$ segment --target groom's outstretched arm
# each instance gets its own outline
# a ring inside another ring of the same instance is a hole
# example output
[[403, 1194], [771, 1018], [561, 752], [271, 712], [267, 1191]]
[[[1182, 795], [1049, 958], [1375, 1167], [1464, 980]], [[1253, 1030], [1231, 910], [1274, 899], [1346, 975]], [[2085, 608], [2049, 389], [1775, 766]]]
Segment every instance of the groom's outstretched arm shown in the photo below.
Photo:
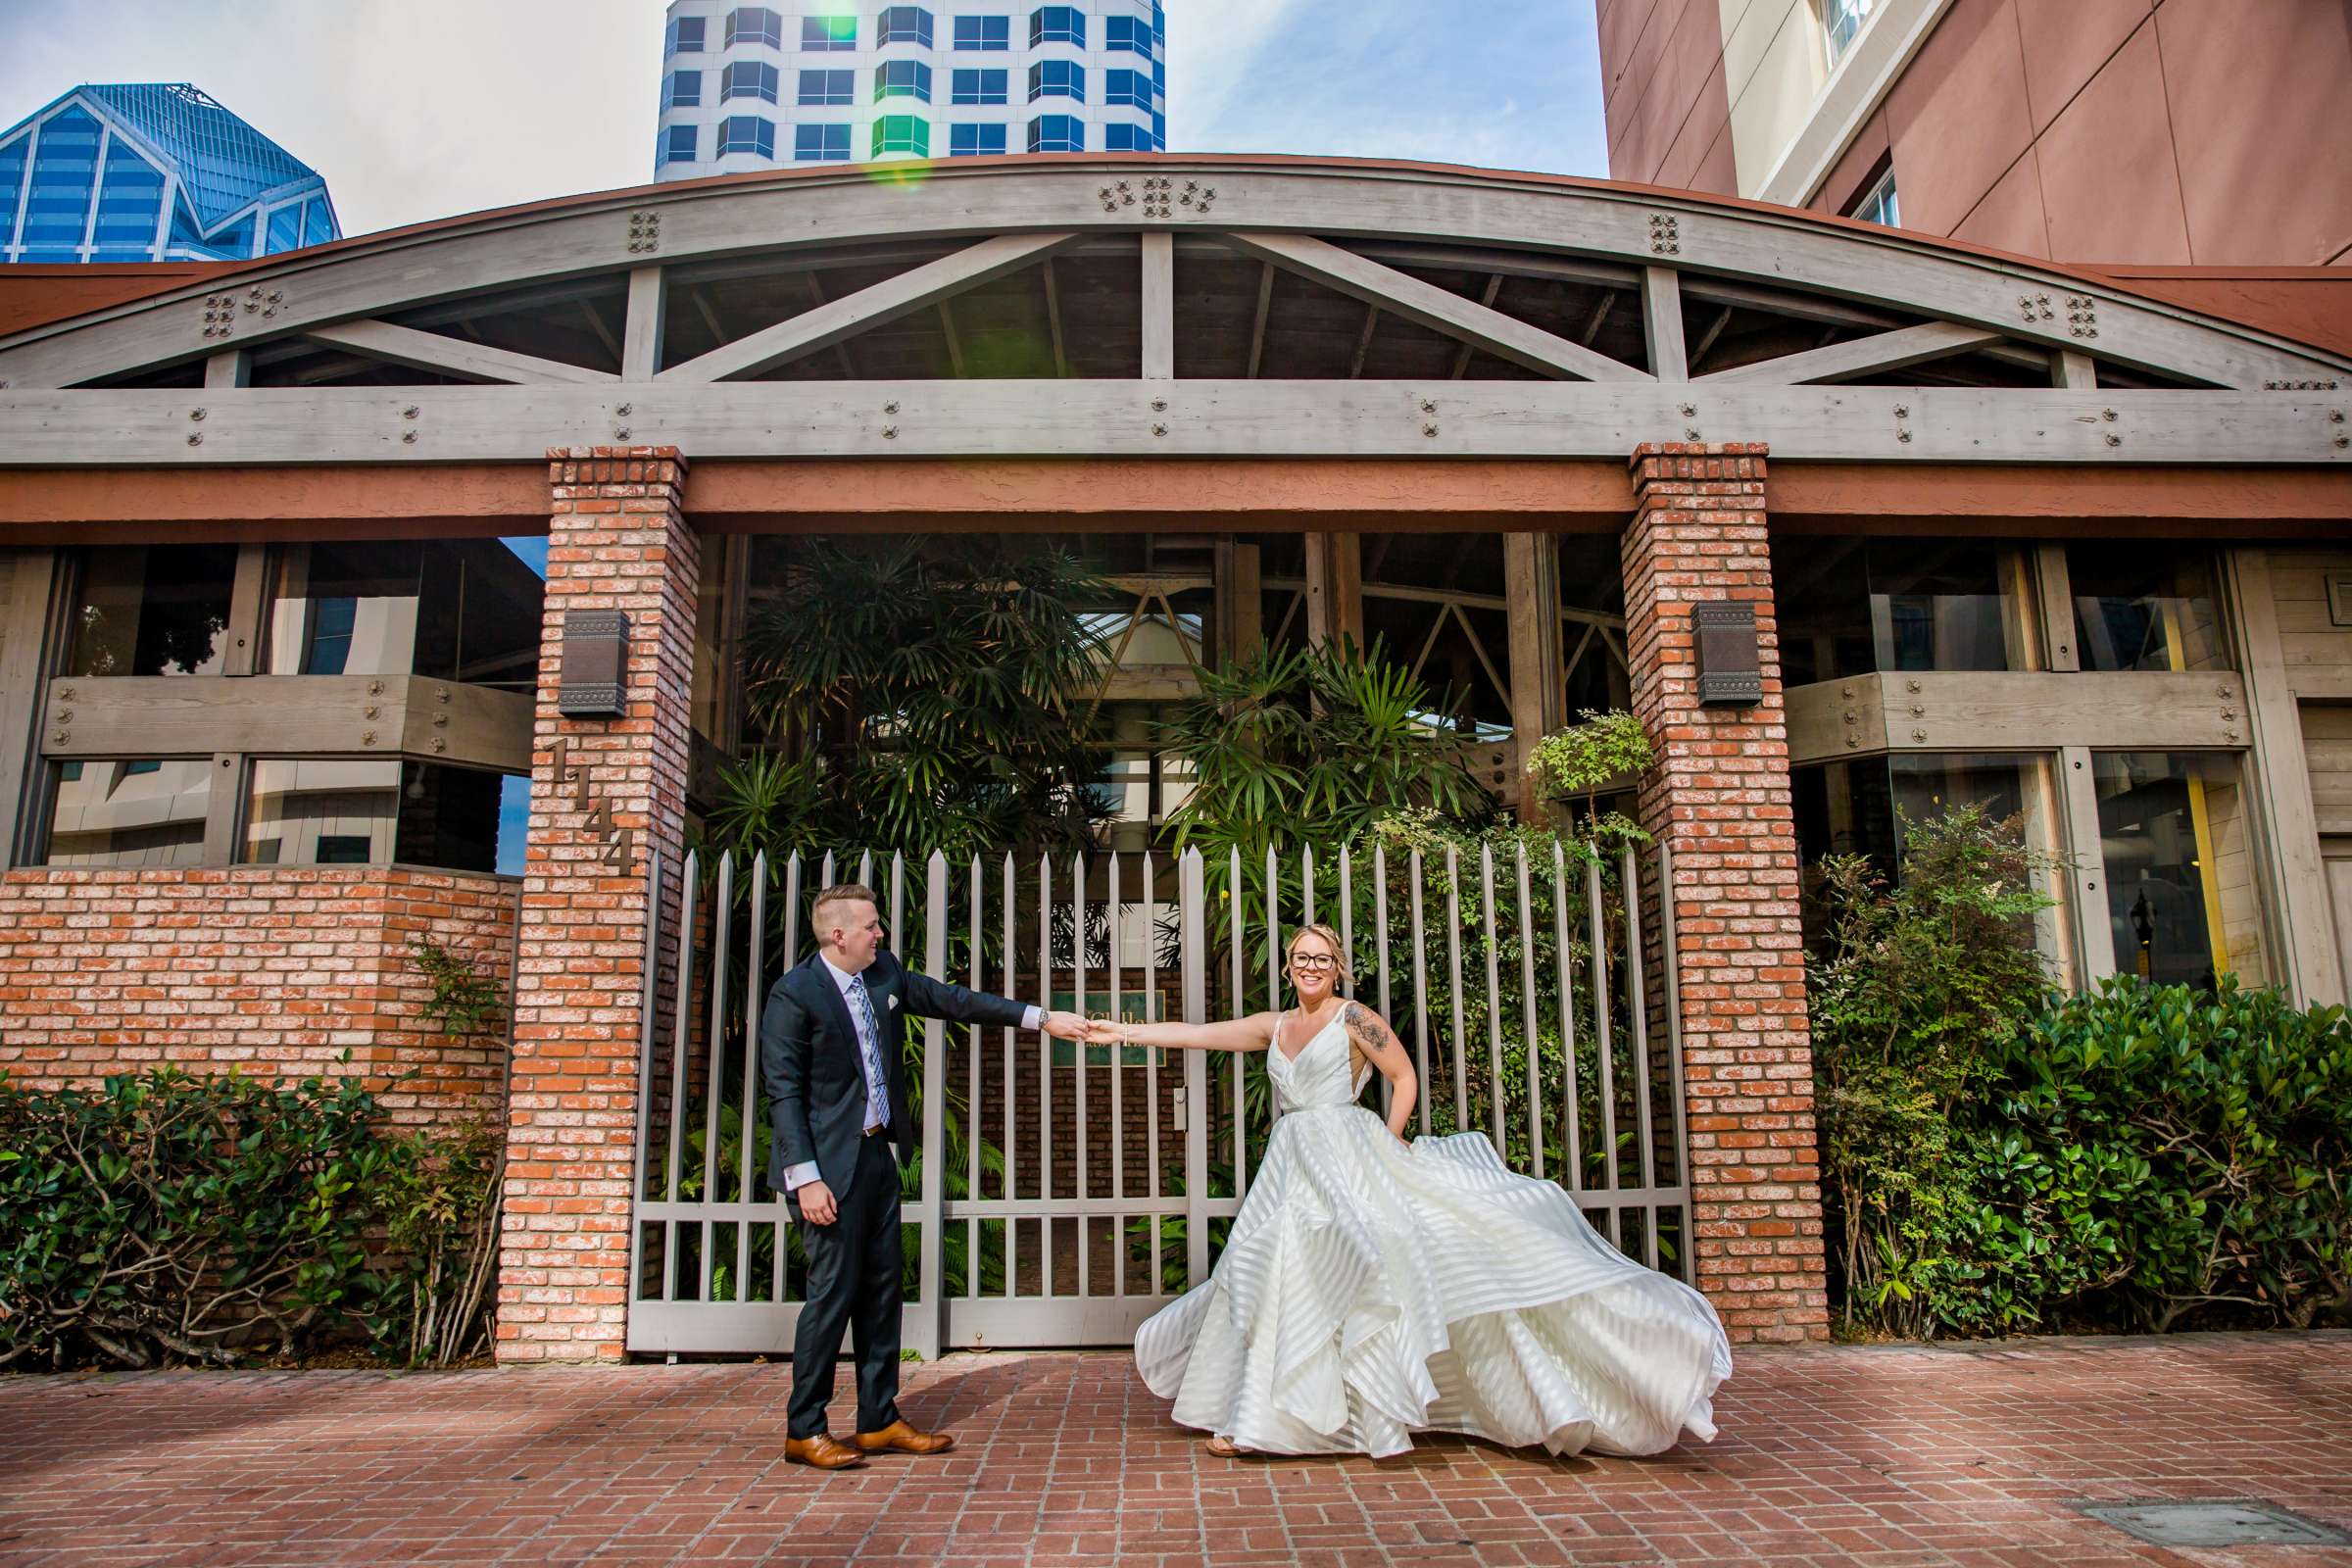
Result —
[[1042, 1030], [1073, 1040], [1083, 1033], [1084, 1021], [1073, 1014], [1051, 1012], [1000, 996], [937, 980], [907, 968], [902, 982], [906, 1009], [916, 1015], [975, 1024]]
[[815, 1162], [816, 1152], [807, 1110], [811, 1065], [811, 1021], [807, 1010], [780, 979], [770, 991], [760, 1023], [761, 1071], [769, 1092], [769, 1105], [773, 1134], [785, 1169]]

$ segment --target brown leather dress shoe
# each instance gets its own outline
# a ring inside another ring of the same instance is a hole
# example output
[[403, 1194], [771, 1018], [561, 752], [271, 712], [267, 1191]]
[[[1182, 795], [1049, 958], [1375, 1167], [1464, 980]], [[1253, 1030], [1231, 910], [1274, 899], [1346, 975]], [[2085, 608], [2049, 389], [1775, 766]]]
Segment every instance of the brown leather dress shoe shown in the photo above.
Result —
[[862, 1467], [864, 1460], [858, 1451], [834, 1440], [826, 1433], [805, 1439], [786, 1439], [785, 1453], [788, 1462], [796, 1462], [826, 1470]]
[[955, 1444], [954, 1436], [944, 1433], [925, 1433], [913, 1428], [902, 1419], [877, 1432], [855, 1434], [853, 1441], [858, 1450], [867, 1453], [894, 1451], [918, 1454], [933, 1454], [951, 1450]]

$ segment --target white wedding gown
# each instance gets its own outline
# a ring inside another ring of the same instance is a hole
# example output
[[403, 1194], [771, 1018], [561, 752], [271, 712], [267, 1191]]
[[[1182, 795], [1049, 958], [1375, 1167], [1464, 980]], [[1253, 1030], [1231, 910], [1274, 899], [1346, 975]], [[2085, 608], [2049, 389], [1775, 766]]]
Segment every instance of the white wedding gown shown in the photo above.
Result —
[[1542, 1444], [1556, 1453], [1646, 1454], [1672, 1447], [1683, 1430], [1712, 1440], [1711, 1395], [1733, 1367], [1717, 1313], [1697, 1291], [1629, 1259], [1592, 1229], [1560, 1186], [1509, 1172], [1482, 1133], [1399, 1143], [1376, 1113], [1355, 1102], [1348, 1038], [1337, 1015], [1291, 1058], [1272, 1047], [1267, 1064], [1282, 1110], [1212, 1276], [1140, 1326], [1135, 1346], [1139, 1374], [1179, 1422], [1263, 1452], [1397, 1454], [1419, 1431], [1460, 1432], [1515, 1447]]

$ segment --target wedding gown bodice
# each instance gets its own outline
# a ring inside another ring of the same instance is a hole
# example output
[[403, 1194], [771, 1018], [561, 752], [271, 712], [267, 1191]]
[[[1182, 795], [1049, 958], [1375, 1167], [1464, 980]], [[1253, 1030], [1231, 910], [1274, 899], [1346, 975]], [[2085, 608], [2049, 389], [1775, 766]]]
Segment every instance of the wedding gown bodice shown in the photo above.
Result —
[[1712, 1437], [1711, 1394], [1732, 1366], [1715, 1309], [1689, 1286], [1640, 1265], [1597, 1234], [1560, 1185], [1510, 1172], [1482, 1133], [1401, 1140], [1356, 1099], [1367, 1074], [1351, 1073], [1348, 1032], [1338, 1012], [1291, 1054], [1278, 1028], [1265, 1064], [1280, 1108], [1210, 1276], [1139, 1328], [1137, 1368], [1152, 1392], [1174, 1401], [1174, 1419], [1261, 1451], [1401, 1453], [1416, 1431], [1445, 1430], [1567, 1452], [1655, 1453], [1684, 1432]]
[[1267, 1069], [1284, 1111], [1338, 1108], [1352, 1105], [1369, 1074], [1369, 1066], [1351, 1078], [1349, 1068], [1352, 1058], [1342, 1017], [1343, 1006], [1294, 1054], [1286, 1054], [1279, 1026], [1268, 1052]]

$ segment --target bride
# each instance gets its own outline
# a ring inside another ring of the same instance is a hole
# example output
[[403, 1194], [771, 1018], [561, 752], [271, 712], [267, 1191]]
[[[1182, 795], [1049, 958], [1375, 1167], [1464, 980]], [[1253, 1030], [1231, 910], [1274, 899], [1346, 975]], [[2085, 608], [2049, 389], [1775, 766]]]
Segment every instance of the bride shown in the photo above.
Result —
[[[1732, 1366], [1717, 1313], [1697, 1291], [1630, 1260], [1595, 1232], [1559, 1185], [1510, 1173], [1482, 1133], [1403, 1141], [1419, 1085], [1405, 1050], [1378, 1013], [1338, 994], [1346, 972], [1337, 933], [1308, 924], [1291, 938], [1286, 968], [1298, 1005], [1211, 1025], [1094, 1023], [1092, 1042], [1268, 1053], [1279, 1116], [1212, 1275], [1142, 1325], [1135, 1344], [1140, 1376], [1182, 1424], [1209, 1432], [1209, 1452], [1400, 1454], [1416, 1431], [1459, 1432], [1515, 1447], [1541, 1443], [1553, 1452], [1654, 1453], [1672, 1446], [1683, 1430], [1712, 1440], [1711, 1396]], [[1373, 1068], [1391, 1084], [1387, 1122], [1356, 1101]]]

